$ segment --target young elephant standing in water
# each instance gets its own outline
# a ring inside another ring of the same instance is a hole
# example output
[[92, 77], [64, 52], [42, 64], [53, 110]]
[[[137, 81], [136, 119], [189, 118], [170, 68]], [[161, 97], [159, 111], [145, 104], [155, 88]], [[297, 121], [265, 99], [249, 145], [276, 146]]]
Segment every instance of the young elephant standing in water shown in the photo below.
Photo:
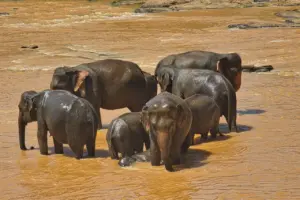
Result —
[[166, 170], [170, 171], [174, 171], [172, 164], [180, 164], [180, 156], [183, 144], [188, 133], [191, 125], [193, 116], [191, 111], [188, 105], [183, 99], [168, 92], [162, 92], [147, 102], [142, 111], [142, 122], [145, 129], [150, 135], [150, 158], [152, 166], [159, 166], [162, 160], [163, 160]]
[[107, 142], [109, 150], [109, 153], [112, 159], [119, 159], [118, 153], [121, 153], [123, 159], [125, 156], [129, 157], [133, 155], [133, 154], [142, 152], [144, 144], [145, 143], [146, 150], [150, 148], [150, 142], [148, 133], [145, 131], [141, 122], [141, 112], [133, 112], [131, 113], [127, 113], [120, 116], [112, 121], [109, 126], [106, 137]]
[[187, 150], [190, 144], [193, 145], [194, 143], [194, 137], [195, 133], [200, 133], [201, 135], [201, 139], [206, 140], [208, 135], [209, 130], [212, 138], [216, 138], [217, 132], [221, 135], [219, 132], [219, 127], [220, 111], [219, 107], [215, 101], [211, 97], [204, 95], [198, 94], [196, 94], [184, 100], [189, 106], [193, 114], [193, 119], [191, 127], [188, 135], [186, 139], [187, 141], [185, 144], [189, 145], [186, 148]]
[[20, 147], [22, 150], [26, 150], [25, 141], [25, 128], [28, 122], [29, 123], [37, 120], [38, 128], [37, 133], [39, 146], [41, 155], [48, 155], [47, 131], [49, 131], [54, 140], [55, 153], [59, 154], [63, 154], [63, 144], [69, 144], [70, 147], [75, 154], [77, 159], [83, 158], [83, 151], [84, 145], [87, 145], [88, 156], [95, 156], [95, 142], [99, 120], [93, 106], [86, 100], [76, 96], [67, 91], [61, 90], [46, 90], [39, 93], [32, 91], [23, 92], [18, 106], [19, 108], [19, 116], [18, 120], [19, 126], [19, 135]]

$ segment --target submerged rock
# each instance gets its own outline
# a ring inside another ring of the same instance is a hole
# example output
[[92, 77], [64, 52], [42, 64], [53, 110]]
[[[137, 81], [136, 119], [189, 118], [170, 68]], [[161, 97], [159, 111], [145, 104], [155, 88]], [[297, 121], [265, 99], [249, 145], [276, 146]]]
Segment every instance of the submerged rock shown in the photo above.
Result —
[[24, 45], [20, 47], [22, 48], [26, 48], [35, 49], [40, 48], [36, 45], [30, 45], [28, 46]]

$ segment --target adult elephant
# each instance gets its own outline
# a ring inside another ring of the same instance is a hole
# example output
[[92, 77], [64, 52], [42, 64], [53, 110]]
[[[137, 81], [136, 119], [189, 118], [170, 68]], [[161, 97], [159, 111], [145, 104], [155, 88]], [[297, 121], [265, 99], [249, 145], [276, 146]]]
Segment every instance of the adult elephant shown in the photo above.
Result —
[[215, 101], [219, 107], [221, 112], [221, 116], [224, 115], [228, 124], [229, 131], [231, 131], [233, 127], [237, 133], [238, 131], [236, 123], [237, 103], [235, 90], [228, 80], [221, 74], [210, 70], [192, 69], [178, 69], [165, 67], [161, 69], [157, 75], [159, 80], [161, 80], [159, 83], [163, 91], [167, 91], [179, 96], [184, 99], [196, 94], [203, 94], [212, 97]]
[[161, 160], [163, 160], [166, 170], [173, 171], [172, 164], [180, 164], [180, 152], [186, 152], [186, 149], [181, 149], [187, 145], [184, 145], [185, 139], [190, 129], [193, 117], [190, 109], [186, 102], [183, 99], [168, 92], [162, 92], [156, 96], [146, 103], [142, 110], [142, 116], [141, 120], [144, 128], [150, 135], [150, 158], [152, 166], [156, 166], [160, 165]]
[[242, 66], [242, 61], [240, 56], [236, 53], [222, 54], [213, 52], [205, 51], [189, 51], [184, 53], [174, 54], [170, 55], [160, 60], [156, 67], [155, 72], [155, 78], [160, 70], [166, 67], [176, 68], [183, 69], [181, 68], [203, 69], [212, 70], [218, 72], [224, 75], [230, 82], [237, 92], [241, 86]]
[[100, 112], [100, 107], [108, 110], [118, 109], [127, 107], [130, 111], [135, 112], [141, 111], [142, 108], [146, 102], [157, 94], [157, 83], [155, 77], [147, 73], [142, 71], [138, 65], [132, 62], [115, 59], [106, 59], [89, 63], [85, 63], [74, 67], [60, 67], [55, 69], [50, 86], [51, 89], [60, 89], [67, 90], [80, 97], [85, 98], [92, 104], [97, 112], [100, 121], [99, 128], [103, 127], [102, 126]]
[[27, 150], [25, 143], [25, 129], [27, 124], [31, 122], [37, 121], [37, 136], [41, 155], [48, 155], [48, 150], [47, 133], [48, 131], [53, 138], [54, 146], [54, 150], [56, 154], [63, 154], [63, 144], [69, 144], [72, 151], [76, 154], [76, 158], [79, 159], [83, 157], [83, 153], [84, 145], [86, 145], [89, 156], [95, 156], [95, 142], [97, 133], [98, 121], [98, 117], [93, 107], [87, 100], [80, 98], [65, 90], [45, 90], [38, 93], [34, 91], [27, 91], [22, 94], [18, 105], [19, 109], [18, 125], [19, 127], [19, 142], [21, 150]]

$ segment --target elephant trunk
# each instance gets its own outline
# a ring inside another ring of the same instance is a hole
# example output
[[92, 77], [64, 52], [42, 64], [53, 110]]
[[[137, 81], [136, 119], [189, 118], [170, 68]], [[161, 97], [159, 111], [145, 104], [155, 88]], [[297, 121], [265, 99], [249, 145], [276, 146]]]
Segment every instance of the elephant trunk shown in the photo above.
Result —
[[165, 167], [166, 170], [170, 172], [173, 172], [174, 170], [172, 166], [172, 159], [170, 157], [170, 149], [172, 140], [171, 139], [169, 136], [169, 133], [165, 132], [160, 132], [158, 135], [158, 145], [160, 149], [161, 157], [162, 161], [163, 160]]
[[27, 123], [23, 120], [22, 113], [23, 112], [19, 112], [18, 122], [19, 134], [19, 141], [20, 149], [23, 150], [27, 150], [25, 143], [25, 128]]

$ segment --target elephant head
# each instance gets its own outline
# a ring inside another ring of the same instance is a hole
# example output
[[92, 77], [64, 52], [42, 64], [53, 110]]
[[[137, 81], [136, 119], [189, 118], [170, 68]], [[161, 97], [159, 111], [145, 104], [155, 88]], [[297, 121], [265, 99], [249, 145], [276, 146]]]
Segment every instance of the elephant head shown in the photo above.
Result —
[[235, 53], [229, 53], [231, 54], [226, 54], [222, 55], [222, 57], [217, 63], [217, 71], [223, 74], [231, 83], [235, 89], [235, 91], [238, 91], [241, 85], [242, 67], [242, 63], [241, 59], [239, 55]]
[[[37, 111], [36, 98], [37, 92], [33, 91], [27, 91], [23, 93], [22, 93], [20, 101], [18, 106], [19, 108], [18, 126], [19, 128], [19, 141], [20, 149], [23, 150], [27, 150], [25, 143], [25, 128], [28, 122], [29, 123], [37, 120]], [[31, 149], [33, 148], [32, 146]]]
[[81, 97], [86, 97], [86, 82], [88, 78], [89, 74], [89, 72], [84, 70], [77, 70], [76, 68], [68, 67], [63, 66], [65, 67], [60, 67], [55, 69], [50, 86], [50, 88], [54, 90], [57, 89], [66, 90]]
[[172, 82], [174, 78], [174, 69], [167, 67], [163, 67], [165, 68], [161, 68], [157, 73], [157, 75], [156, 77], [159, 84], [161, 88], [161, 92], [166, 91], [171, 93], [172, 91]]
[[141, 119], [144, 129], [150, 134], [150, 142], [155, 144], [150, 145], [151, 147], [155, 146], [156, 149], [149, 149], [152, 151], [159, 152], [158, 154], [159, 158], [155, 158], [156, 161], [159, 162], [163, 160], [166, 170], [170, 171], [174, 171], [173, 166], [172, 168], [171, 148], [173, 140], [175, 134], [177, 129], [182, 127], [185, 122], [184, 115], [184, 111], [182, 105], [176, 105], [178, 106], [167, 104], [169, 103], [165, 103], [160, 105], [156, 104], [153, 104], [149, 106], [145, 105], [142, 110], [142, 114]]

